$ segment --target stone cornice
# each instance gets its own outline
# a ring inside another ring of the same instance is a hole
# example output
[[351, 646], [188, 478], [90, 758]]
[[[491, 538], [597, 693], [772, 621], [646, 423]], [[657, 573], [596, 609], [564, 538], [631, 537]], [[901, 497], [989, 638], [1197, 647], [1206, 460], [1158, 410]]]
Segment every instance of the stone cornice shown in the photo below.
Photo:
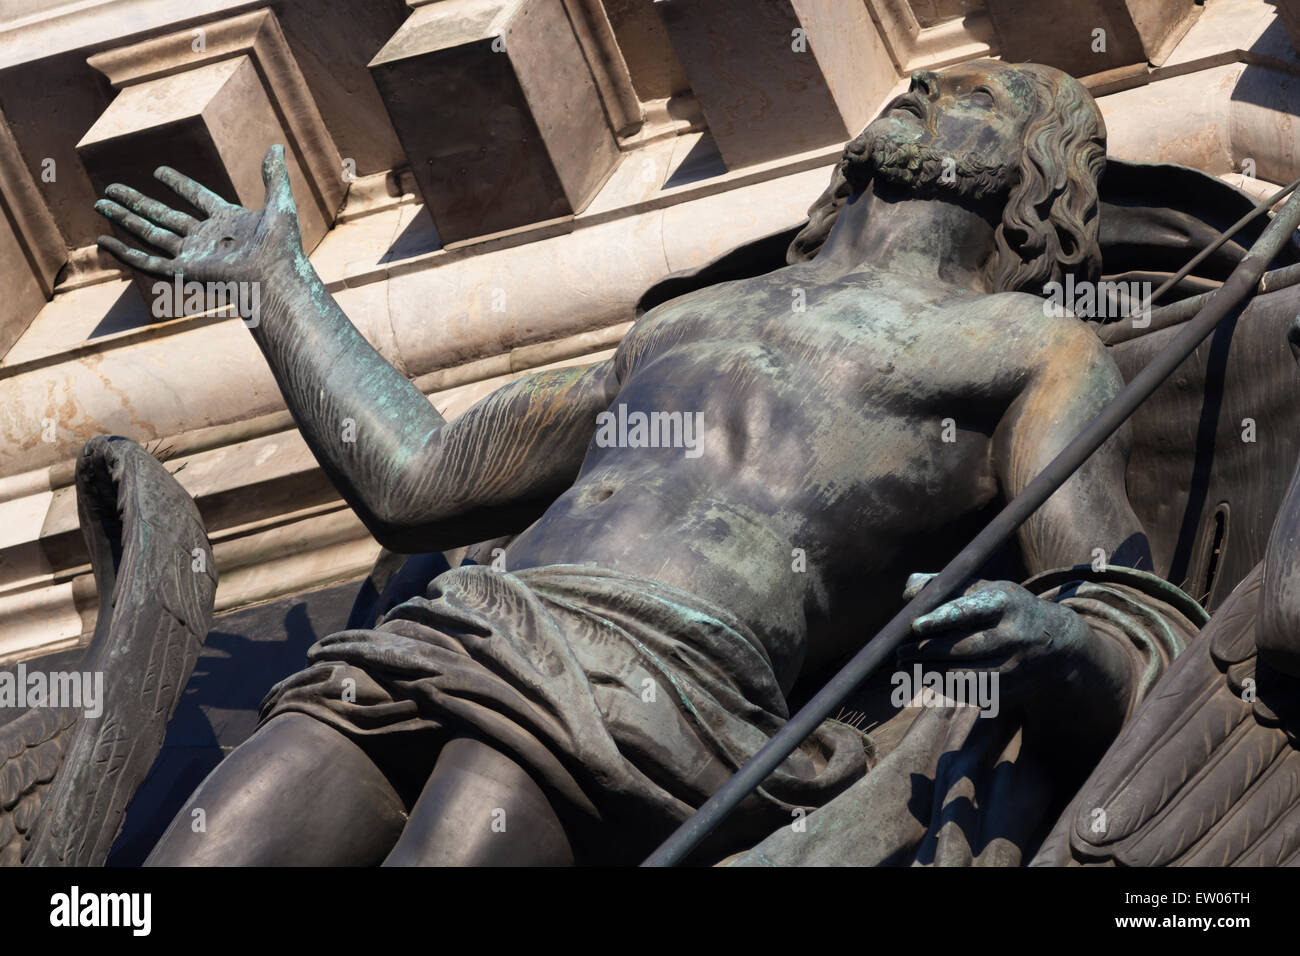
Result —
[[996, 37], [988, 15], [980, 11], [924, 29], [917, 20], [907, 0], [867, 0], [867, 6], [900, 76], [907, 76], [916, 69], [932, 69], [974, 58], [996, 56]]
[[178, 19], [176, 0], [88, 0], [82, 3], [69, 4], [0, 25], [0, 70], [20, 64], [77, 50], [91, 49], [160, 29], [173, 28], [185, 23], [195, 23], [220, 14], [265, 5], [265, 0], [186, 0], [184, 16]]
[[332, 217], [342, 205], [348, 185], [341, 175], [341, 160], [274, 14], [268, 8], [202, 25], [203, 48], [195, 50], [195, 30], [183, 30], [92, 55], [86, 61], [119, 89], [194, 69], [201, 65], [245, 55], [250, 57], [261, 76], [264, 87], [274, 102], [286, 132], [294, 141], [288, 145], [309, 174], [307, 178], [327, 216]]
[[[839, 157], [840, 147], [815, 151], [719, 175], [703, 181], [656, 191], [653, 195], [608, 208], [592, 209], [580, 216], [555, 223], [539, 223], [500, 234], [484, 236], [391, 263], [377, 262], [355, 267], [341, 275], [321, 267], [322, 278], [331, 294], [431, 269], [450, 268], [472, 257], [500, 252], [613, 222], [619, 219], [655, 212], [831, 164]], [[128, 347], [229, 320], [219, 316], [195, 315], [158, 322], [150, 325], [87, 340], [69, 348], [13, 362], [0, 362], [0, 381], [39, 369]], [[341, 225], [418, 201], [411, 195], [383, 197], [383, 182], [395, 174], [380, 174], [352, 186], [347, 205], [337, 221]], [[101, 272], [100, 282], [121, 279], [123, 270]], [[86, 256], [95, 251], [89, 246]]]

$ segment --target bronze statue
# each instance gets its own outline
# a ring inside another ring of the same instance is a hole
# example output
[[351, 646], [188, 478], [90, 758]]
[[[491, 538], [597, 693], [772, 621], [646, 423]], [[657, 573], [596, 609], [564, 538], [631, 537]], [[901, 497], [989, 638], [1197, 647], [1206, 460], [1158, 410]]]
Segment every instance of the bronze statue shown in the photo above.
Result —
[[[105, 236], [100, 245], [126, 263], [157, 276], [261, 284], [261, 321], [253, 331], [305, 439], [339, 491], [385, 548], [423, 553], [510, 534], [503, 567], [463, 566], [444, 573], [372, 628], [335, 633], [312, 648], [308, 667], [271, 690], [258, 731], [207, 777], [153, 851], [153, 864], [355, 864], [632, 862], [644, 856], [781, 726], [796, 688], [857, 647], [894, 611], [910, 572], [940, 568], [1000, 501], [1016, 493], [1121, 385], [1119, 372], [1094, 333], [1076, 317], [1046, 315], [1039, 294], [1048, 281], [1090, 282], [1098, 275], [1098, 178], [1105, 163], [1103, 119], [1078, 82], [1050, 67], [977, 61], [939, 73], [923, 72], [851, 144], [784, 269], [701, 289], [654, 307], [629, 332], [613, 358], [585, 368], [543, 372], [501, 388], [450, 424], [362, 338], [330, 297], [302, 252], [282, 152], [265, 158], [266, 207], [245, 211], [168, 168], [156, 174], [200, 214], [192, 217], [118, 185], [95, 208], [158, 251], [149, 255]], [[1152, 565], [1145, 535], [1122, 490], [1128, 440], [1119, 432], [1019, 532], [1019, 551], [990, 575], [1038, 575], [1029, 585], [985, 584], [920, 620], [903, 660], [938, 671], [995, 669], [1001, 678], [1001, 715], [952, 735], [941, 725], [867, 738], [847, 723], [828, 720], [696, 854], [706, 862], [740, 851], [882, 770], [892, 746], [951, 760], [1000, 754], [1037, 783], [1032, 814], [990, 785], [1021, 829], [984, 835], [1002, 863], [1031, 853], [1057, 799], [1066, 800], [1201, 619], [1180, 591], [1132, 568]], [[907, 794], [895, 794], [900, 816], [883, 815], [875, 862], [930, 856], [969, 862], [986, 846], [936, 844], [949, 804], [907, 821]], [[1043, 574], [1097, 561], [1107, 566], [1081, 600], [1072, 573]], [[206, 811], [206, 833], [191, 831], [191, 809]]]

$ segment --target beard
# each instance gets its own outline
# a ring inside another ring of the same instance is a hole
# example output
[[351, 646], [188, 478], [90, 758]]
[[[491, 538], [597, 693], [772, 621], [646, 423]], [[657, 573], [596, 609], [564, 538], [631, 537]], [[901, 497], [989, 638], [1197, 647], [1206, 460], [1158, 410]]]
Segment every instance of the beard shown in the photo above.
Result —
[[845, 147], [841, 168], [854, 193], [859, 193], [873, 180], [883, 181], [921, 196], [945, 195], [954, 198], [982, 199], [1007, 194], [1012, 183], [1012, 171], [979, 153], [950, 153], [905, 139], [892, 129], [879, 129], [874, 122]]

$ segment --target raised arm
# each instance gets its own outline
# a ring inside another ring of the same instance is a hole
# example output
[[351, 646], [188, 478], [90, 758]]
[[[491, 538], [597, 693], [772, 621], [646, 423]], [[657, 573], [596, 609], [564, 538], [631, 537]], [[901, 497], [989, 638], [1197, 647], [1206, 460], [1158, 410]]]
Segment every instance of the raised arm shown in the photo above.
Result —
[[505, 386], [448, 425], [422, 393], [384, 359], [354, 327], [325, 288], [303, 252], [282, 146], [269, 150], [263, 165], [266, 204], [254, 212], [232, 204], [171, 169], [161, 168], [154, 175], [207, 217], [198, 220], [115, 183], [95, 206], [98, 211], [165, 255], [149, 255], [110, 237], [100, 237], [100, 246], [128, 265], [165, 279], [181, 273], [186, 280], [258, 283], [261, 312], [250, 328], [309, 447], [335, 486], [381, 544], [399, 552], [439, 550], [521, 530], [575, 478], [595, 429], [595, 416], [613, 399], [612, 363], [540, 373]]
[[[1124, 384], [1118, 369], [1097, 337], [1080, 322], [1071, 318], [1057, 322], [1044, 331], [1040, 356], [1021, 393], [994, 435], [994, 455], [1003, 492], [1008, 500], [1020, 492], [1096, 415]], [[1032, 573], [1059, 567], [1093, 563], [1100, 548], [1106, 563], [1153, 570], [1149, 544], [1125, 491], [1130, 434], [1124, 426], [1094, 454], [1019, 530], [1019, 540], [1028, 570]]]

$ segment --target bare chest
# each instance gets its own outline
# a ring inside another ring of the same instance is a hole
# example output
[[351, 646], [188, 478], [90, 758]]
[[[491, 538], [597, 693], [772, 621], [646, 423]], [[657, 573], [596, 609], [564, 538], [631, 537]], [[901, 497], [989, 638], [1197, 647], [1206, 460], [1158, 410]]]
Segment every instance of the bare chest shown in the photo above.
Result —
[[729, 391], [734, 398], [789, 394], [811, 404], [888, 408], [910, 415], [964, 401], [1002, 407], [1012, 399], [1023, 381], [1030, 344], [1024, 341], [1024, 330], [990, 302], [994, 297], [927, 289], [888, 279], [817, 284], [800, 281], [800, 275], [777, 274], [713, 287], [668, 303], [643, 318], [623, 341], [616, 359], [620, 381], [690, 390], [701, 388]]

